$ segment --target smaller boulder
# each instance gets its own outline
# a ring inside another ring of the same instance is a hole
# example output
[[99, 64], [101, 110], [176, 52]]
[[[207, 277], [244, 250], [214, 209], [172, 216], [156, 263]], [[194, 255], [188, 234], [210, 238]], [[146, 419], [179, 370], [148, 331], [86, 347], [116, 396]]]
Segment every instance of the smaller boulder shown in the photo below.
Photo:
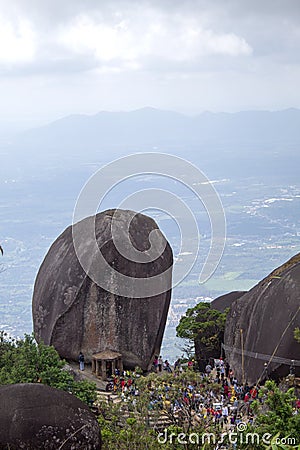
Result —
[[56, 450], [60, 448], [64, 450], [86, 449], [95, 450], [101, 449], [101, 438], [99, 426], [95, 417], [86, 405], [77, 398], [66, 392], [41, 384], [29, 384], [17, 384], [0, 386], [0, 448], [14, 450], [24, 449], [29, 450]]

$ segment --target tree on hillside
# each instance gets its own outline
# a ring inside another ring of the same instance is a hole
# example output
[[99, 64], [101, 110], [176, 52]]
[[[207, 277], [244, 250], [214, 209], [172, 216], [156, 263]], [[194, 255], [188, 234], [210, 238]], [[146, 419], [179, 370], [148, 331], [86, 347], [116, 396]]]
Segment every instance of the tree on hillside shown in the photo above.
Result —
[[[248, 426], [244, 433], [255, 433], [261, 438], [257, 443], [252, 442], [251, 449], [256, 450], [262, 449], [262, 436], [268, 436], [271, 440], [271, 445], [265, 448], [274, 450], [281, 449], [299, 449], [298, 444], [298, 437], [300, 434], [300, 415], [296, 413], [295, 403], [296, 397], [294, 388], [283, 390], [273, 381], [269, 380], [265, 384], [260, 393], [260, 399], [252, 402], [251, 409], [255, 415], [255, 421], [252, 425], [248, 424]], [[249, 449], [248, 444], [240, 444], [240, 449]], [[263, 402], [259, 401], [264, 398]], [[279, 439], [282, 439], [281, 444]]]
[[6, 332], [0, 331], [0, 385], [6, 384], [25, 383], [35, 383], [39, 382], [50, 386], [70, 392], [88, 404], [96, 398], [96, 390], [95, 384], [85, 381], [75, 381], [72, 375], [66, 369], [64, 371], [65, 361], [61, 360], [56, 350], [52, 346], [48, 346], [42, 343], [36, 343], [32, 335], [25, 335], [25, 339], [15, 339], [7, 336]]
[[210, 358], [216, 358], [220, 356], [221, 346], [224, 335], [225, 323], [228, 310], [223, 313], [217, 310], [211, 308], [210, 303], [205, 303], [201, 302], [194, 307], [187, 310], [185, 316], [181, 317], [180, 321], [176, 329], [177, 336], [193, 342], [195, 347], [195, 355], [198, 362], [201, 360], [207, 360]]

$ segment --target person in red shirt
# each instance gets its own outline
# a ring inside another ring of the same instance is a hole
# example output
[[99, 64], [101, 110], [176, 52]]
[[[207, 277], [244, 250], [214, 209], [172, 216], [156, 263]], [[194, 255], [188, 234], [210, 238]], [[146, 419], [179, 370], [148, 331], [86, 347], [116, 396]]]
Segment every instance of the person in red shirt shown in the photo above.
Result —
[[248, 392], [245, 394], [244, 401], [244, 402], [248, 402], [250, 398], [250, 394]]
[[250, 394], [252, 400], [253, 398], [253, 400], [257, 398], [257, 390], [254, 386], [252, 389], [251, 387]]

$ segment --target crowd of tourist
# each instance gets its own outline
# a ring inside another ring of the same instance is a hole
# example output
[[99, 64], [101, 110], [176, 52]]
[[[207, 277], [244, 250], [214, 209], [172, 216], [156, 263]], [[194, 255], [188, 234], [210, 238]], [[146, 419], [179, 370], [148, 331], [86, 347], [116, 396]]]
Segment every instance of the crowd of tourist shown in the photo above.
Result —
[[[174, 418], [183, 417], [188, 411], [194, 424], [200, 423], [209, 425], [213, 424], [220, 429], [234, 427], [241, 422], [252, 423], [254, 416], [251, 406], [255, 399], [262, 403], [266, 400], [263, 390], [260, 394], [261, 386], [244, 384], [240, 383], [229, 364], [221, 358], [208, 363], [203, 372], [194, 372], [195, 363], [193, 359], [183, 363], [179, 358], [172, 367], [167, 360], [163, 361], [162, 357], [160, 356], [154, 359], [153, 371], [161, 375], [165, 373], [172, 374], [172, 377], [149, 377], [146, 387], [148, 406], [149, 411], [158, 410], [168, 414]], [[142, 374], [133, 371], [125, 370], [121, 372], [117, 368], [107, 385], [107, 390], [119, 395], [122, 401], [126, 403], [129, 409], [136, 405], [140, 392], [138, 380]], [[300, 406], [299, 400], [295, 410], [299, 411]], [[196, 377], [191, 375], [196, 373]]]
[[[187, 407], [192, 412], [195, 421], [207, 421], [225, 425], [234, 425], [241, 421], [242, 416], [246, 416], [249, 423], [254, 419], [251, 410], [251, 403], [258, 398], [260, 386], [249, 386], [247, 382], [243, 385], [239, 383], [228, 363], [220, 359], [211, 364], [207, 364], [204, 372], [200, 373], [199, 380], [192, 382], [188, 382], [188, 377], [183, 379], [180, 388], [176, 382], [176, 387], [172, 383], [164, 383], [162, 387], [154, 387], [150, 391], [150, 408], [158, 405], [163, 409], [167, 410], [174, 414], [179, 414]], [[180, 360], [177, 360], [174, 365], [174, 369], [173, 373], [175, 378], [182, 373], [183, 368]], [[194, 360], [190, 360], [184, 365], [190, 369], [194, 368]], [[263, 395], [259, 397], [260, 401], [264, 401]]]
[[121, 393], [127, 395], [131, 394], [132, 395], [138, 396], [139, 392], [135, 382], [136, 379], [140, 377], [140, 373], [135, 372], [137, 371], [123, 370], [122, 372], [116, 368], [114, 374], [110, 377], [108, 382], [106, 386], [106, 392]]
[[[264, 401], [264, 397], [259, 395], [260, 386], [250, 386], [246, 383], [242, 385], [235, 376], [234, 371], [227, 362], [220, 359], [206, 365], [204, 373], [197, 373], [196, 381], [189, 381], [189, 375], [193, 371], [195, 363], [192, 359], [184, 363], [179, 358], [172, 367], [167, 360], [163, 361], [160, 355], [154, 361], [154, 371], [159, 374], [172, 373], [173, 377], [165, 381], [165, 377], [162, 377], [162, 382], [156, 382], [161, 378], [151, 379], [147, 386], [147, 390], [149, 402], [148, 409], [165, 411], [174, 416], [179, 416], [189, 410], [195, 422], [199, 421], [213, 423], [217, 426], [235, 426], [240, 420], [251, 422], [253, 418], [251, 407], [252, 402], [259, 398], [260, 403]], [[137, 381], [141, 375], [135, 371], [125, 370], [121, 372], [117, 368], [107, 384], [106, 390], [120, 395], [122, 401], [127, 403], [129, 407], [136, 405], [136, 399], [140, 396], [140, 392]]]

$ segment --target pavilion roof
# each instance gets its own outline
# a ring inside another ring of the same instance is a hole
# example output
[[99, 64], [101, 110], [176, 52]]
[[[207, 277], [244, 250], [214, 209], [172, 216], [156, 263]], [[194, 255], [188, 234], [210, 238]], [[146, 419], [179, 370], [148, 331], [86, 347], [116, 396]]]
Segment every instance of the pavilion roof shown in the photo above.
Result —
[[100, 352], [99, 352], [92, 355], [93, 358], [97, 360], [113, 360], [122, 357], [122, 354], [111, 350], [105, 350]]

